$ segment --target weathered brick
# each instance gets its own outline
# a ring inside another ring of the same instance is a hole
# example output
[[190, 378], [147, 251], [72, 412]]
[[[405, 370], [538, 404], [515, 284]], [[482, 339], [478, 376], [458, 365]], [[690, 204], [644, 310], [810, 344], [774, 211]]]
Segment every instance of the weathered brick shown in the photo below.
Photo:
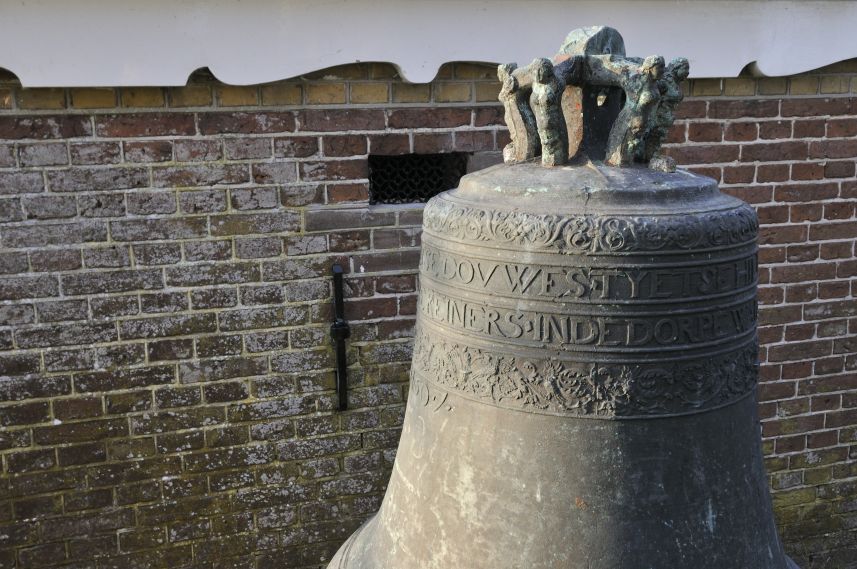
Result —
[[188, 306], [188, 297], [186, 292], [164, 292], [163, 293], [145, 294], [140, 296], [141, 309], [143, 313], [177, 312], [187, 310]]
[[260, 281], [260, 273], [258, 265], [248, 262], [239, 262], [241, 263], [207, 264], [188, 265], [165, 269], [167, 284], [171, 286], [201, 286], [223, 284], [231, 284]]
[[59, 292], [59, 286], [58, 279], [52, 275], [40, 275], [36, 276], [29, 276], [0, 278], [0, 299], [5, 300], [14, 300], [28, 298], [40, 298], [45, 297], [58, 296]]
[[173, 158], [173, 149], [171, 141], [155, 140], [157, 141], [133, 142], [123, 142], [125, 159], [127, 162], [146, 163], [171, 161]]
[[222, 142], [219, 140], [201, 139], [201, 140], [192, 139], [190, 140], [177, 140], [174, 144], [175, 159], [179, 162], [189, 162], [216, 161], [222, 159]]
[[194, 309], [219, 308], [229, 307], [237, 305], [237, 291], [233, 288], [217, 288], [213, 289], [197, 289], [191, 291], [191, 301]]
[[225, 331], [257, 329], [291, 326], [304, 323], [307, 317], [307, 312], [304, 307], [281, 306], [272, 308], [259, 308], [225, 311], [219, 313], [218, 318], [220, 325], [220, 329]]
[[145, 434], [163, 433], [173, 431], [204, 427], [222, 423], [225, 419], [225, 409], [221, 407], [199, 407], [188, 409], [176, 409], [166, 410], [130, 418], [132, 432], [136, 435]]
[[41, 172], [13, 172], [0, 172], [0, 195], [9, 195], [35, 193], [43, 192], [45, 187]]
[[69, 192], [118, 190], [144, 187], [149, 185], [149, 175], [146, 169], [134, 167], [124, 167], [120, 168], [110, 168], [88, 169], [75, 168], [64, 170], [50, 171], [46, 174], [50, 190], [54, 192]]
[[103, 115], [96, 116], [96, 132], [99, 137], [132, 137], [157, 136], [194, 135], [196, 130], [193, 113], [142, 113], [138, 114], [125, 114]]
[[213, 240], [211, 241], [201, 241], [184, 243], [182, 247], [184, 251], [186, 261], [210, 261], [227, 260], [231, 258], [232, 254], [232, 240]]
[[293, 211], [281, 211], [273, 213], [262, 213], [234, 214], [210, 217], [211, 236], [241, 235], [265, 233], [277, 233], [297, 231], [300, 227], [300, 215]]
[[88, 319], [88, 305], [85, 299], [74, 299], [68, 300], [36, 303], [36, 307], [40, 323]]
[[294, 114], [290, 112], [236, 112], [232, 113], [204, 113], [199, 116], [199, 128], [201, 134], [259, 134], [295, 131], [295, 123]]
[[145, 243], [141, 244], [134, 244], [132, 248], [137, 265], [160, 265], [175, 264], [181, 260], [181, 246], [177, 243]]
[[278, 237], [264, 237], [260, 238], [252, 238], [236, 239], [235, 243], [236, 257], [243, 259], [247, 259], [271, 257], [279, 256], [282, 252], [282, 239]]
[[151, 338], [170, 336], [181, 336], [216, 331], [216, 315], [209, 313], [203, 314], [177, 315], [150, 318], [126, 320], [119, 323], [119, 329], [122, 339]]
[[121, 194], [87, 194], [85, 195], [80, 195], [77, 200], [80, 215], [84, 217], [123, 217], [126, 213], [125, 196]]
[[182, 218], [142, 219], [116, 221], [111, 222], [111, 236], [118, 241], [138, 241], [183, 239], [207, 236], [207, 224], [205, 218], [195, 217]]
[[353, 110], [339, 110], [326, 109], [322, 110], [306, 110], [299, 113], [300, 130], [305, 131], [324, 132], [362, 130], [367, 131], [384, 129], [385, 125], [384, 111], [363, 109]]
[[783, 117], [794, 116], [818, 116], [829, 115], [850, 114], [852, 110], [852, 100], [848, 98], [797, 98], [793, 99], [783, 99], [781, 111]]
[[128, 420], [123, 418], [116, 419], [103, 419], [88, 421], [66, 423], [59, 425], [33, 428], [33, 436], [36, 443], [43, 444], [54, 444], [76, 442], [84, 442], [119, 436], [128, 435]]
[[51, 116], [39, 115], [41, 116], [23, 117], [5, 116], [0, 118], [0, 138], [5, 139], [60, 139], [92, 136], [92, 130], [89, 117], [74, 115], [65, 115]]
[[16, 338], [19, 346], [25, 348], [50, 347], [112, 341], [116, 339], [116, 326], [111, 323], [78, 323], [70, 324], [46, 326], [17, 331]]
[[234, 355], [238, 355], [242, 353], [242, 337], [239, 335], [220, 335], [200, 338], [195, 341], [197, 354], [200, 358]]
[[0, 199], [0, 223], [20, 221], [24, 219], [24, 214], [21, 205], [21, 200], [18, 198], [11, 198], [9, 199]]
[[[709, 103], [708, 118], [726, 119], [730, 119], [754, 117], [776, 117], [779, 111], [780, 102], [775, 99], [750, 99], [746, 100], [714, 100]], [[784, 111], [783, 116], [787, 116]]]
[[224, 140], [224, 145], [227, 159], [235, 160], [258, 159], [271, 158], [273, 151], [273, 146], [272, 139], [268, 138], [232, 138]]
[[129, 270], [123, 270], [83, 273], [64, 275], [62, 281], [63, 290], [68, 294], [86, 294], [110, 292], [122, 292], [136, 290], [147, 290], [163, 288], [163, 278], [159, 269]]
[[104, 318], [133, 315], [139, 313], [139, 301], [137, 295], [130, 295], [128, 296], [114, 296], [102, 298], [91, 298], [90, 304], [94, 318]]
[[99, 221], [87, 220], [68, 223], [59, 223], [0, 228], [0, 238], [6, 247], [16, 248], [21, 247], [34, 247], [103, 241], [107, 239], [107, 225]]
[[242, 184], [249, 181], [249, 175], [248, 166], [241, 164], [222, 164], [210, 163], [203, 165], [173, 166], [153, 169], [153, 186], [158, 187], [188, 187], [222, 185]]
[[288, 186], [281, 189], [280, 194], [280, 199], [282, 204], [287, 207], [295, 207], [304, 206], [312, 204], [319, 204], [324, 202], [323, 186], [319, 185], [303, 185], [299, 186]]
[[12, 326], [24, 324], [29, 324], [35, 322], [35, 311], [33, 306], [29, 304], [23, 304], [17, 303], [15, 304], [6, 304], [0, 305], [0, 322], [7, 326]]
[[234, 209], [243, 210], [273, 209], [279, 206], [279, 196], [276, 188], [266, 187], [259, 188], [239, 189], [234, 189], [230, 191], [231, 205]]

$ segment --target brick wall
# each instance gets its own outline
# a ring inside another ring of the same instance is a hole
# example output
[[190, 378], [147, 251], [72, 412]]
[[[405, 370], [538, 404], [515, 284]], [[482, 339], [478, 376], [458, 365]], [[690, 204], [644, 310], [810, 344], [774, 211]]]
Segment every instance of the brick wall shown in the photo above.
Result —
[[[319, 566], [380, 502], [402, 421], [413, 325], [421, 207], [368, 205], [366, 153], [497, 152], [506, 142], [493, 68], [468, 64], [447, 65], [431, 85], [405, 85], [388, 65], [364, 64], [331, 69], [297, 80], [253, 87], [228, 87], [198, 73], [187, 87], [174, 89], [22, 89], [7, 75], [0, 86], [0, 567], [260, 569]], [[849, 94], [854, 62], [789, 79], [695, 80], [672, 138], [676, 159], [720, 180], [724, 188], [757, 206], [762, 220], [763, 381], [760, 406], [777, 516], [789, 549], [809, 567], [857, 567], [857, 375], [855, 275], [857, 103]], [[329, 270], [334, 261], [347, 267], [351, 410], [335, 414], [329, 328]]]

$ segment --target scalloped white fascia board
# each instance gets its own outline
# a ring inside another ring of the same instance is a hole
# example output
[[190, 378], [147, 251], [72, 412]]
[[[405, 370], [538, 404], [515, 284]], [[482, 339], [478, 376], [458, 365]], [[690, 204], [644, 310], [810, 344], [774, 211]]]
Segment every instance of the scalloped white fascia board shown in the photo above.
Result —
[[770, 76], [791, 75], [857, 56], [857, 1], [733, 0], [729, 1], [513, 0], [139, 0], [0, 0], [0, 66], [14, 72], [25, 86], [183, 86], [194, 69], [208, 67], [219, 80], [232, 85], [255, 84], [284, 79], [336, 65], [364, 61], [386, 61], [395, 64], [408, 82], [430, 82], [441, 65], [450, 61], [530, 62], [535, 57], [553, 55], [570, 29], [590, 25], [610, 25], [623, 33], [629, 55], [661, 54], [668, 58], [680, 55], [690, 58], [692, 77], [731, 77], [754, 61], [757, 72]]

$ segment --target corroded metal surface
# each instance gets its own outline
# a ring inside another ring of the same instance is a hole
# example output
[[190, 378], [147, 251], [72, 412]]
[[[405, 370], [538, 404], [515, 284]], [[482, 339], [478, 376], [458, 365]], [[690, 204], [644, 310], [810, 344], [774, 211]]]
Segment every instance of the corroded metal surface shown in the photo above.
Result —
[[754, 398], [757, 379], [756, 308], [756, 215], [749, 205], [720, 193], [713, 180], [685, 172], [661, 173], [641, 166], [617, 168], [600, 165], [548, 168], [532, 162], [496, 167], [463, 177], [459, 188], [435, 197], [425, 208], [417, 328], [408, 408], [394, 470], [381, 510], [346, 543], [331, 563], [331, 569], [592, 569], [644, 569], [662, 567], [785, 569], [793, 567], [784, 555], [775, 529], [762, 461]]

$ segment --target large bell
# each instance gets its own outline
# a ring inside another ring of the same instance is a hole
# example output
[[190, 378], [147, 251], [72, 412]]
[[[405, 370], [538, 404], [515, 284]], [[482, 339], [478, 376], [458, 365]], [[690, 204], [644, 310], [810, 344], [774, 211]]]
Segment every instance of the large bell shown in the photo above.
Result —
[[[425, 207], [420, 299], [409, 397], [401, 439], [388, 489], [379, 512], [350, 537], [331, 562], [330, 569], [794, 569], [777, 537], [762, 459], [755, 398], [757, 378], [756, 299], [756, 214], [746, 203], [720, 193], [714, 180], [686, 172], [662, 172], [634, 164], [632, 148], [621, 168], [590, 162], [547, 168], [531, 160], [499, 166], [463, 177], [458, 189], [437, 196]], [[547, 135], [539, 130], [543, 154]]]

